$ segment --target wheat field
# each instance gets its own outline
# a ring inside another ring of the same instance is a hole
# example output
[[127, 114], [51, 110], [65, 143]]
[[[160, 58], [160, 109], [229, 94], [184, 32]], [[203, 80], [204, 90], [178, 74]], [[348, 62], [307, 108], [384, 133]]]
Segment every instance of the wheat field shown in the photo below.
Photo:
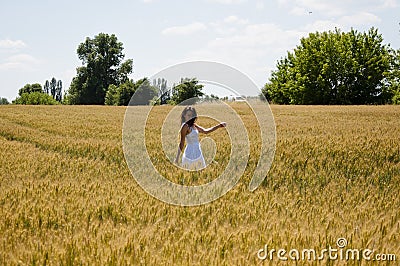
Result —
[[[231, 104], [241, 117], [249, 133], [250, 143], [250, 157], [244, 175], [232, 190], [214, 202], [196, 207], [183, 207], [166, 204], [150, 196], [136, 183], [125, 162], [121, 141], [125, 107], [87, 106], [0, 106], [0, 265], [255, 265], [294, 264], [294, 261], [260, 260], [256, 255], [267, 243], [270, 248], [297, 249], [313, 248], [318, 250], [335, 245], [339, 237], [347, 238], [347, 248], [372, 249], [377, 252], [397, 255], [396, 259], [400, 261], [400, 106], [270, 106], [275, 118], [277, 138], [275, 158], [266, 179], [256, 191], [250, 193], [247, 188], [258, 157], [257, 150], [259, 138], [254, 117], [245, 104]], [[186, 174], [170, 175], [171, 181], [195, 184], [204, 183], [220, 172], [229, 158], [229, 142], [223, 129], [209, 135], [217, 139], [216, 165], [211, 165], [206, 175]], [[176, 170], [157, 149], [157, 136], [148, 148], [156, 168], [167, 175]], [[171, 107], [155, 107], [149, 128], [156, 134], [163, 116]], [[364, 265], [365, 261], [337, 261], [326, 259], [322, 261], [297, 261], [297, 264]], [[199, 124], [210, 125], [215, 121], [199, 120]], [[397, 262], [386, 262], [393, 266]]]

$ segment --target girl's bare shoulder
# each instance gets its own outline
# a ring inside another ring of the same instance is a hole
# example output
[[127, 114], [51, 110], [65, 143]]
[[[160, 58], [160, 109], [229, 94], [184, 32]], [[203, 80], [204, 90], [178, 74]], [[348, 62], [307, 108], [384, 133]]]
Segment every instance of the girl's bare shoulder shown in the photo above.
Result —
[[182, 124], [181, 128], [181, 132], [185, 132], [189, 130], [189, 126], [185, 123], [183, 124]]

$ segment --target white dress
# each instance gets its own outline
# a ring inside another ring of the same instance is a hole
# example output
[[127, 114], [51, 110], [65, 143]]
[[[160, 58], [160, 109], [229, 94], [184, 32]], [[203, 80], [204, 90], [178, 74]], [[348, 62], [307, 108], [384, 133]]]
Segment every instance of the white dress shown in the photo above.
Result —
[[186, 135], [185, 139], [187, 144], [182, 157], [182, 167], [186, 169], [193, 170], [198, 170], [202, 169], [206, 167], [205, 159], [204, 158], [201, 150], [201, 146], [199, 142], [199, 133], [196, 127], [190, 127], [191, 131], [190, 133]]

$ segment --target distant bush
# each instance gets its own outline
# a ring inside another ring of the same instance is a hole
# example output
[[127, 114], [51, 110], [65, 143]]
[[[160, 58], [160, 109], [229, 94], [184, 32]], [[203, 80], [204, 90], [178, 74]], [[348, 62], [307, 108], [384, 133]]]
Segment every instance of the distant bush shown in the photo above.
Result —
[[9, 104], [8, 100], [6, 98], [0, 97], [0, 105], [5, 105]]
[[13, 103], [17, 104], [30, 105], [54, 105], [59, 104], [53, 97], [47, 94], [40, 92], [34, 92], [30, 93], [22, 93], [20, 97], [17, 97]]
[[105, 97], [105, 104], [108, 105], [127, 106], [130, 102], [131, 98], [137, 91], [139, 92], [131, 104], [134, 105], [147, 105], [151, 103], [153, 99], [157, 98], [158, 92], [157, 87], [151, 85], [147, 77], [134, 82], [131, 80], [124, 83], [118, 86], [113, 84], [109, 86], [108, 90]]

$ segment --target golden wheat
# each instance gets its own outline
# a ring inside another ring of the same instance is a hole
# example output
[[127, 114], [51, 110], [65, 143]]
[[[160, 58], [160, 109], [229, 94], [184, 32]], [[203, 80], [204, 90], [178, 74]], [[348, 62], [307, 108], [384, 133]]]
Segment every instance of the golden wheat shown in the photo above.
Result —
[[[346, 237], [349, 248], [369, 248], [384, 253], [394, 253], [400, 260], [400, 149], [400, 106], [272, 106], [277, 128], [277, 142], [275, 158], [271, 169], [261, 187], [252, 193], [246, 189], [257, 162], [260, 139], [254, 117], [245, 104], [232, 104], [245, 123], [251, 141], [249, 162], [244, 175], [236, 187], [215, 202], [197, 207], [179, 207], [166, 204], [150, 196], [139, 187], [127, 168], [122, 150], [122, 127], [125, 107], [82, 106], [0, 106], [0, 265], [76, 265], [252, 265], [275, 263], [279, 261], [259, 261], [256, 252], [266, 244], [275, 248], [295, 249], [313, 248], [317, 250], [334, 245], [339, 237]], [[219, 174], [229, 158], [229, 141], [224, 130], [211, 133], [217, 144], [216, 163], [211, 165], [203, 179], [196, 179], [194, 174], [188, 174], [172, 166], [160, 152], [159, 127], [170, 106], [155, 107], [150, 120], [148, 149], [157, 169], [175, 182], [201, 184]], [[207, 126], [213, 124], [211, 119], [198, 122]], [[324, 261], [325, 264], [343, 264], [347, 262]], [[348, 264], [361, 264], [349, 260]]]

